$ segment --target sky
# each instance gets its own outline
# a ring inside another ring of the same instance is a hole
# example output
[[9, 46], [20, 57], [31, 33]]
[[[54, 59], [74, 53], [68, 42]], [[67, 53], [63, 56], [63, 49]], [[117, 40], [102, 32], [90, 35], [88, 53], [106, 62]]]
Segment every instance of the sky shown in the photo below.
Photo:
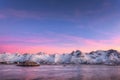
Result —
[[25, 53], [35, 53], [39, 52], [54, 53], [66, 53], [71, 52], [78, 49], [84, 52], [87, 52], [95, 50], [102, 50], [115, 49], [120, 51], [120, 0], [0, 0], [0, 52], [9, 52], [16, 53], [14, 52]]

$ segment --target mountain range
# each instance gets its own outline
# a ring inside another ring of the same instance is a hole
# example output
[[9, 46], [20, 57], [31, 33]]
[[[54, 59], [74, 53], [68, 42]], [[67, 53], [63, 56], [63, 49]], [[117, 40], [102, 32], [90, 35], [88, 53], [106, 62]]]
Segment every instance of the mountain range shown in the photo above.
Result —
[[11, 64], [15, 63], [20, 62], [30, 61], [35, 62], [39, 64], [120, 64], [120, 52], [119, 52], [116, 50], [111, 49], [109, 50], [101, 50], [93, 51], [88, 53], [84, 53], [79, 50], [74, 51], [70, 53], [60, 54], [49, 54], [41, 52], [34, 54], [28, 54], [26, 53], [27, 54], [13, 53], [1, 53], [0, 56], [0, 63], [4, 63]]

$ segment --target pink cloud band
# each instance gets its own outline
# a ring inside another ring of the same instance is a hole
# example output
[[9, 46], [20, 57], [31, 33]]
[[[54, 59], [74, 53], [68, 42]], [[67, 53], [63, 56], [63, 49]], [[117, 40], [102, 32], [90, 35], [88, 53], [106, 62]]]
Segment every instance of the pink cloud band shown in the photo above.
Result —
[[[9, 40], [17, 41], [21, 41], [33, 43], [45, 43], [42, 45], [35, 45], [29, 46], [31, 45], [26, 45], [23, 43], [18, 44], [16, 43], [7, 43], [7, 44], [5, 43], [0, 46], [0, 50], [1, 52], [5, 51], [12, 52], [17, 52], [26, 53], [24, 52], [35, 53], [41, 51], [49, 53], [56, 53], [71, 52], [73, 50], [79, 49], [85, 52], [86, 51], [90, 51], [95, 50], [102, 49], [104, 50], [113, 48], [114, 49], [120, 50], [120, 46], [119, 48], [120, 42], [119, 43], [120, 39], [119, 37], [115, 37], [110, 39], [104, 40], [97, 40], [87, 39], [79, 37], [72, 36], [60, 34], [60, 36], [58, 33], [59, 38], [54, 39], [46, 38], [40, 37], [42, 38], [32, 38], [32, 37], [28, 39], [27, 38], [25, 39], [19, 40], [19, 38], [15, 39], [17, 38], [11, 37], [13, 38], [9, 37], [1, 37], [1, 40], [0, 41], [11, 41]], [[68, 42], [66, 43], [59, 42], [62, 40], [60, 40], [61, 38], [65, 40], [62, 41], [67, 40], [68, 40]], [[48, 45], [49, 44], [44, 44], [47, 43], [45, 42], [52, 43]], [[54, 42], [60, 43], [58, 44], [54, 44]], [[69, 40], [72, 41], [72, 42], [73, 43], [69, 42]]]

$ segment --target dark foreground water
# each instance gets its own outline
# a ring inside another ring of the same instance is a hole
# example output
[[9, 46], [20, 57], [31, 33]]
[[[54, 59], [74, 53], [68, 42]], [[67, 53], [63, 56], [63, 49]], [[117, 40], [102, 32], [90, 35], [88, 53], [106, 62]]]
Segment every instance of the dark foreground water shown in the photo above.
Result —
[[61, 65], [42, 65], [38, 67], [21, 67], [13, 65], [0, 65], [0, 80], [120, 80], [120, 66], [113, 66], [97, 65], [73, 65], [75, 66], [71, 65], [65, 66], [65, 67]]

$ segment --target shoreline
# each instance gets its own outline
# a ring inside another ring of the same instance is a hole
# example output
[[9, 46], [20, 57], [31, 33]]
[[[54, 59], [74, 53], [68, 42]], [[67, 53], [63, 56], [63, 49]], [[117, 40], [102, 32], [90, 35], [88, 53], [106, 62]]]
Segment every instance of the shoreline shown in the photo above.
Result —
[[[113, 65], [101, 64], [40, 64], [40, 66], [65, 66], [63, 67], [68, 66], [95, 66], [93, 65], [102, 66], [120, 66], [120, 65]], [[0, 64], [1, 65], [14, 65], [19, 66], [16, 64]], [[34, 67], [34, 65], [32, 66], [24, 66], [27, 67]], [[37, 66], [36, 65], [36, 67], [37, 67]], [[38, 67], [39, 67], [39, 66], [38, 65]]]

